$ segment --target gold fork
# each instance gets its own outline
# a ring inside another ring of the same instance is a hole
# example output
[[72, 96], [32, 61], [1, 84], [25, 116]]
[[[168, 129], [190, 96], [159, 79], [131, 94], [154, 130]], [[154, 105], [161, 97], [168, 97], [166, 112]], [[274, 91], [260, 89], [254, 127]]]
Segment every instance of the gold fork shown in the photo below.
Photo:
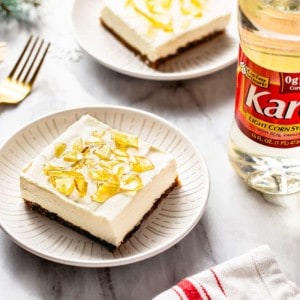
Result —
[[20, 56], [15, 65], [9, 74], [0, 84], [0, 103], [7, 103], [14, 104], [18, 103], [28, 96], [32, 89], [34, 83], [45, 58], [50, 45], [50, 43], [47, 43], [43, 40], [37, 37], [30, 36]]

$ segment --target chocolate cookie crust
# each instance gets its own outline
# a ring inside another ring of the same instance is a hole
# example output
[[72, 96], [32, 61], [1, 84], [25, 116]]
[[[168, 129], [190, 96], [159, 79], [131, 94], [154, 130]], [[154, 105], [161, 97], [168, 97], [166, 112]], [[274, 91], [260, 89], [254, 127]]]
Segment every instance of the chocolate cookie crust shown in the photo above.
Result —
[[100, 22], [104, 28], [110, 32], [115, 38], [131, 51], [135, 53], [140, 59], [150, 67], [154, 69], [158, 69], [160, 65], [172, 58], [177, 56], [199, 45], [211, 40], [224, 33], [224, 30], [220, 31], [217, 31], [199, 40], [195, 41], [189, 43], [183, 47], [179, 48], [175, 54], [171, 54], [165, 57], [159, 59], [155, 61], [150, 61], [147, 56], [143, 54], [137, 49], [131, 45], [122, 37], [111, 28], [100, 18]]
[[[85, 236], [102, 245], [111, 252], [114, 252], [117, 248], [115, 245], [111, 244], [106, 241], [99, 238], [93, 235], [87, 231], [65, 220], [56, 214], [48, 211], [38, 204], [30, 201], [31, 200], [24, 199], [26, 206], [32, 211], [38, 212], [38, 213], [47, 217]], [[179, 181], [177, 177], [174, 182], [161, 196], [161, 197], [156, 200], [151, 209], [151, 210], [146, 213], [140, 223], [135, 226], [132, 231], [127, 234], [122, 242], [125, 243], [139, 228], [141, 224], [158, 206], [161, 201], [166, 198], [169, 193], [177, 186], [179, 185]]]

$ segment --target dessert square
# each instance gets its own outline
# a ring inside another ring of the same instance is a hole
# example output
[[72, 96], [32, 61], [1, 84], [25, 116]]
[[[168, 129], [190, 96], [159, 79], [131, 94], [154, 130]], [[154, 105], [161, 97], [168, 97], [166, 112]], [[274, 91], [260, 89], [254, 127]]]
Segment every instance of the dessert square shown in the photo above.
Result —
[[101, 12], [100, 20], [103, 25], [130, 49], [139, 54], [142, 59], [151, 67], [157, 68], [161, 62], [183, 51], [224, 31], [229, 22], [231, 11], [230, 4], [222, 0], [105, 0], [105, 4]]
[[88, 115], [84, 115], [44, 149], [38, 156], [27, 164], [20, 174], [20, 185], [22, 197], [29, 208], [49, 217], [99, 242], [112, 251], [119, 247], [139, 226], [144, 218], [155, 208], [159, 201], [169, 193], [178, 183], [177, 178], [176, 161], [173, 156], [143, 141], [136, 136], [112, 129], [107, 125]]

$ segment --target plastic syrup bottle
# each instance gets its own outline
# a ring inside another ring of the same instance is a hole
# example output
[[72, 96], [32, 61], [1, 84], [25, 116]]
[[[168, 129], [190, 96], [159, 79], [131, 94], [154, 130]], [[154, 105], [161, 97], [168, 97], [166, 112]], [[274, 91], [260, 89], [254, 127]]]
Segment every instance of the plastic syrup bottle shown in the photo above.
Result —
[[235, 170], [251, 187], [264, 193], [281, 195], [294, 193], [300, 191], [300, 0], [238, 0], [238, 18], [240, 41], [240, 49], [237, 70], [237, 83], [235, 107], [235, 116], [230, 134], [229, 149], [229, 158]]

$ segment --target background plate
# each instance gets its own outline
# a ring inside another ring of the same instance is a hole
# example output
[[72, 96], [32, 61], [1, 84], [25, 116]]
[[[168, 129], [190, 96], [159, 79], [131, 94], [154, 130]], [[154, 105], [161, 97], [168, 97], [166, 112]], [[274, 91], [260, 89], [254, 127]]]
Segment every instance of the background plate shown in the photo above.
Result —
[[[151, 114], [138, 110], [122, 107], [108, 106], [73, 109], [56, 113], [34, 121], [14, 134], [2, 147], [0, 151], [0, 187], [1, 191], [0, 212], [0, 219], [2, 228], [18, 245], [43, 258], [64, 264], [91, 267], [104, 267], [128, 264], [148, 258], [164, 251], [179, 241], [196, 225], [203, 213], [207, 201], [209, 190], [209, 179], [206, 165], [202, 157], [188, 139], [177, 129], [165, 120]], [[178, 164], [178, 173], [182, 186], [174, 190], [157, 208], [134, 235], [113, 254], [100, 245], [45, 217], [27, 210], [20, 196], [19, 183], [19, 174], [24, 165], [35, 156], [70, 125], [86, 112], [114, 128], [134, 134], [145, 140], [174, 154]]]
[[[101, 8], [103, 4], [104, 0], [75, 0], [73, 5], [72, 18], [73, 31], [76, 38], [81, 47], [96, 60], [105, 66], [118, 72], [135, 77], [156, 80], [179, 80], [197, 77], [212, 73], [224, 68], [236, 61], [238, 53], [238, 36], [236, 26], [236, 20], [235, 9], [233, 8], [232, 20], [224, 34], [218, 36], [212, 40], [202, 44], [170, 60], [161, 66], [160, 70], [154, 70], [150, 68], [139, 59], [134, 53], [129, 50], [101, 26], [99, 20]], [[236, 0], [227, 4], [235, 7]]]

